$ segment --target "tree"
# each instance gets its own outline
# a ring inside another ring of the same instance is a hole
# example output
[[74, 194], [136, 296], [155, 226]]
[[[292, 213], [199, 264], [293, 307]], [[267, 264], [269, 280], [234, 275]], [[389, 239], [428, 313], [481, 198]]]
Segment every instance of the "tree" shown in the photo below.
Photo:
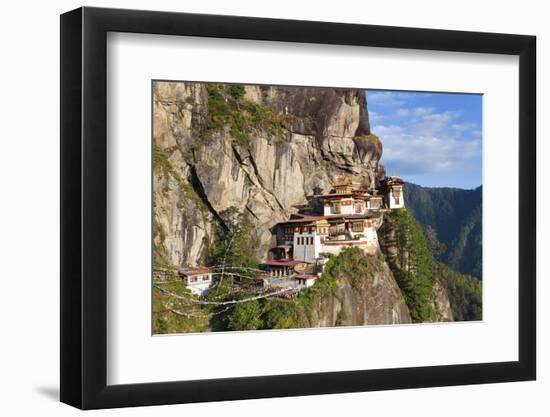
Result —
[[260, 319], [261, 311], [260, 303], [256, 300], [252, 300], [236, 305], [233, 309], [229, 317], [228, 324], [228, 330], [254, 330], [259, 329], [262, 325], [262, 320]]
[[398, 209], [388, 214], [388, 219], [395, 230], [398, 255], [396, 261], [389, 263], [397, 282], [404, 295], [414, 322], [424, 322], [429, 320], [431, 316], [431, 304], [433, 299], [434, 271], [435, 266], [429, 246], [421, 227], [406, 209]]
[[[258, 241], [254, 233], [253, 225], [249, 218], [233, 206], [220, 213], [222, 224], [218, 227], [212, 253], [212, 263], [215, 268], [214, 282], [206, 297], [209, 300], [219, 302], [235, 299], [236, 295], [232, 285], [235, 279], [239, 280], [241, 290], [253, 284], [259, 270], [259, 262], [251, 248], [257, 247]], [[260, 327], [262, 323], [252, 319], [255, 306], [259, 306], [258, 301], [252, 300], [228, 309], [223, 306], [213, 306], [209, 308], [213, 314], [209, 325], [215, 330], [237, 330], [237, 327], [253, 326]]]
[[244, 280], [250, 281], [256, 277], [259, 266], [259, 261], [251, 248], [257, 247], [259, 242], [254, 233], [254, 227], [248, 216], [240, 212], [235, 207], [231, 207], [221, 212], [221, 218], [224, 224], [219, 227], [216, 235], [216, 239], [213, 249], [213, 263], [222, 273], [233, 272], [237, 271], [238, 275]]

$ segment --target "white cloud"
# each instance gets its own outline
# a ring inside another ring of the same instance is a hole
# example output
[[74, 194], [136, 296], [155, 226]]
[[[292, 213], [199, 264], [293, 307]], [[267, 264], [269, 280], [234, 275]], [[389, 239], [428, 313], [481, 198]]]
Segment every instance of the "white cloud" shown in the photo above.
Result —
[[477, 175], [473, 173], [480, 172], [482, 149], [481, 127], [479, 123], [472, 123], [464, 118], [463, 112], [446, 108], [442, 109], [427, 106], [423, 107], [415, 106], [416, 100], [412, 99], [419, 94], [396, 92], [368, 92], [367, 100], [378, 113], [371, 124], [373, 132], [381, 138], [383, 145], [382, 163], [389, 169], [388, 174], [400, 175], [404, 177], [414, 177], [418, 175], [433, 178], [445, 178]]
[[389, 92], [367, 92], [367, 104], [371, 103], [382, 106], [400, 106], [406, 103], [409, 99], [413, 98], [413, 94], [409, 93]]
[[418, 108], [414, 108], [413, 112], [415, 116], [422, 116], [427, 115], [432, 113], [434, 109], [433, 108], [421, 107], [416, 107]]
[[369, 120], [371, 123], [375, 123], [383, 120], [387, 118], [387, 116], [381, 114], [373, 111], [369, 111]]
[[433, 108], [421, 107], [416, 107], [414, 108], [402, 108], [398, 109], [395, 113], [395, 116], [402, 118], [409, 117], [413, 118], [427, 116], [432, 114], [434, 109]]
[[401, 175], [427, 173], [441, 173], [465, 169], [481, 156], [481, 140], [477, 138], [470, 140], [461, 140], [440, 134], [419, 134], [413, 130], [406, 129], [396, 125], [383, 126], [377, 126], [376, 133], [382, 140], [384, 148], [382, 162], [388, 164], [399, 167]]

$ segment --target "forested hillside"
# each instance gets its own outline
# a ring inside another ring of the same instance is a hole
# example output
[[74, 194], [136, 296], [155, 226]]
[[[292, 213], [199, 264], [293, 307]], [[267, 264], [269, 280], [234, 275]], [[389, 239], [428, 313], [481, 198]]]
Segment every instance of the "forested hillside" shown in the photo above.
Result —
[[440, 321], [452, 320], [456, 321], [473, 320], [482, 320], [482, 282], [478, 279], [455, 271], [435, 259], [431, 251], [430, 241], [419, 224], [407, 209], [401, 209], [392, 211], [385, 216], [385, 222], [379, 230], [381, 246], [391, 269], [408, 305], [413, 322]]
[[438, 260], [459, 272], [482, 279], [482, 186], [472, 190], [452, 188], [429, 188], [407, 183], [405, 189], [405, 200], [408, 209], [422, 226], [429, 241], [432, 252]]

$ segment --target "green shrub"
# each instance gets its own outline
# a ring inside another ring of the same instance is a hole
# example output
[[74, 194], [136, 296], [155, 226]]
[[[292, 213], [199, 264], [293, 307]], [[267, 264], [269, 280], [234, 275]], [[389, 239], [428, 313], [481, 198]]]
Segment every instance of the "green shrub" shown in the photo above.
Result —
[[208, 100], [208, 124], [206, 130], [197, 136], [193, 149], [197, 149], [210, 139], [211, 133], [225, 127], [229, 127], [229, 132], [237, 146], [246, 147], [250, 146], [250, 135], [259, 129], [268, 129], [276, 138], [276, 143], [282, 142], [283, 136], [283, 128], [282, 123], [288, 116], [280, 115], [272, 111], [264, 105], [244, 99], [244, 85], [232, 85], [228, 86], [229, 93], [228, 98], [223, 86], [218, 84], [207, 84]]
[[376, 273], [381, 271], [383, 263], [382, 259], [375, 255], [370, 255], [355, 246], [348, 248], [344, 248], [339, 255], [335, 257], [331, 257], [325, 266], [325, 271], [323, 275], [325, 275], [333, 280], [337, 280], [341, 274], [349, 278], [353, 288], [359, 288], [365, 279], [369, 279]]
[[264, 312], [262, 316], [263, 324], [263, 329], [287, 329], [300, 327], [296, 319], [299, 315], [299, 308], [292, 302], [287, 302], [282, 300], [273, 299], [265, 301]]
[[261, 312], [260, 304], [256, 299], [238, 304], [233, 308], [228, 321], [228, 330], [254, 330], [258, 329], [262, 326], [262, 322], [260, 318]]
[[231, 85], [230, 84], [229, 91], [230, 95], [237, 100], [241, 99], [244, 95], [245, 93], [245, 89], [243, 85], [235, 84]]

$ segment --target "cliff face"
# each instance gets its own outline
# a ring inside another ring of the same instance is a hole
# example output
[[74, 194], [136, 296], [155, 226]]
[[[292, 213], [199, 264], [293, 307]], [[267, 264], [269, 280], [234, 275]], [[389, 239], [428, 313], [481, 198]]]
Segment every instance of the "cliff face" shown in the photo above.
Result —
[[408, 307], [388, 265], [384, 261], [379, 271], [369, 276], [365, 276], [359, 286], [353, 284], [349, 277], [344, 274], [339, 275], [339, 287], [336, 293], [331, 296], [319, 297], [311, 307], [306, 327], [333, 327], [337, 325], [346, 326], [377, 324], [399, 324], [412, 323]]
[[447, 291], [443, 285], [439, 277], [435, 280], [433, 288], [434, 292], [434, 296], [432, 304], [432, 311], [433, 313], [431, 321], [442, 322], [454, 321], [453, 313]]
[[241, 91], [234, 92], [224, 87], [195, 83], [155, 82], [153, 89], [155, 168], [153, 182], [154, 204], [154, 241], [157, 259], [175, 265], [195, 265], [205, 262], [212, 242], [214, 228], [224, 210], [233, 207], [250, 214], [254, 220], [260, 244], [254, 251], [262, 259], [272, 242], [270, 227], [295, 212], [293, 205], [303, 202], [307, 196], [330, 187], [339, 175], [345, 174], [367, 186], [374, 186], [381, 169], [379, 162], [382, 151], [381, 143], [370, 132], [365, 98], [363, 90], [247, 86]]

